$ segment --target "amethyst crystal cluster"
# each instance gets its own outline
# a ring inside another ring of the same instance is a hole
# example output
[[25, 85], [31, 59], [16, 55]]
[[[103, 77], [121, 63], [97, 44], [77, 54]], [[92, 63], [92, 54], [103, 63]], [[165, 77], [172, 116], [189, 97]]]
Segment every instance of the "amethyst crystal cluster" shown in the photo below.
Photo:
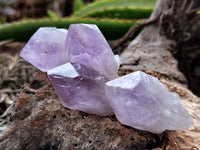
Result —
[[31, 38], [20, 53], [21, 56], [42, 71], [47, 72], [48, 76], [63, 106], [72, 109], [77, 109], [92, 114], [103, 116], [115, 114], [119, 121], [124, 124], [129, 126], [154, 133], [160, 133], [166, 130], [183, 130], [188, 128], [193, 125], [193, 120], [181, 103], [177, 94], [169, 92], [167, 88], [156, 78], [139, 71], [130, 74], [119, 78], [117, 78], [117, 72], [119, 68], [119, 56], [114, 55], [106, 40], [96, 25], [84, 24], [74, 24], [69, 26], [69, 30], [50, 27], [40, 28]]

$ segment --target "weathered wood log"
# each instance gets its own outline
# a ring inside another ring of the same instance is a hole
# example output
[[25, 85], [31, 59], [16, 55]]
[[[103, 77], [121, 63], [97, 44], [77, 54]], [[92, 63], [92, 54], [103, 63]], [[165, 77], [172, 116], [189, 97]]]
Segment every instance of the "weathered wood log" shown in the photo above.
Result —
[[[185, 82], [183, 74], [179, 72], [178, 68], [183, 72], [186, 77], [188, 81], [189, 86], [195, 94], [200, 95], [199, 90], [200, 92], [200, 49], [200, 15], [196, 13], [200, 8], [200, 0], [159, 0], [156, 5], [155, 10], [151, 16], [152, 19], [155, 18], [158, 20], [156, 24], [150, 25], [143, 30], [138, 36], [129, 46], [125, 52], [121, 56], [121, 63], [123, 68], [151, 70], [171, 75], [175, 78], [181, 82]], [[176, 59], [172, 58], [175, 57]]]

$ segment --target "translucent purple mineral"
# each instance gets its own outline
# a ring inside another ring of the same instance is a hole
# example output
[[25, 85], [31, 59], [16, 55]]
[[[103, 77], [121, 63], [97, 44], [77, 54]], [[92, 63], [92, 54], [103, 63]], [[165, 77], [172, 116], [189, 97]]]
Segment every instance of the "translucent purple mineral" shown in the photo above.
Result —
[[69, 61], [67, 56], [67, 52], [65, 48], [64, 43], [68, 31], [65, 29], [58, 29], [54, 27], [42, 27], [37, 30], [37, 31], [30, 39], [21, 52], [20, 55], [22, 57], [36, 67], [42, 71], [46, 71], [53, 68], [63, 64]]
[[193, 121], [191, 117], [179, 99], [178, 94], [169, 92], [167, 88], [156, 78], [139, 71], [132, 73], [127, 75], [113, 80], [106, 83], [105, 89], [108, 99], [109, 97], [109, 102], [116, 116], [120, 122], [126, 125], [143, 130], [149, 131], [153, 133], [160, 133], [166, 130], [182, 130], [187, 129], [193, 125]]
[[31, 38], [20, 53], [21, 56], [39, 69], [47, 73], [52, 84], [63, 106], [69, 108], [78, 110], [97, 115], [104, 116], [113, 115], [113, 110], [119, 121], [126, 125], [155, 133], [160, 133], [166, 130], [181, 130], [189, 128], [193, 124], [193, 120], [181, 103], [177, 94], [169, 92], [167, 88], [162, 84], [156, 78], [139, 71], [116, 79], [119, 66], [119, 56], [114, 56], [112, 51], [106, 40], [96, 25], [86, 24], [74, 24], [70, 26], [68, 31], [64, 29], [60, 29], [49, 27], [40, 28]]
[[63, 106], [69, 108], [83, 111], [92, 114], [96, 114], [101, 116], [105, 116], [113, 114], [112, 108], [110, 106], [107, 99], [104, 88], [105, 84], [105, 82], [109, 80], [103, 75], [96, 71], [84, 65], [79, 64], [75, 64], [67, 63], [63, 65], [62, 65], [50, 70], [47, 72], [51, 82]]
[[68, 56], [70, 60], [70, 62], [75, 63], [83, 64], [84, 65], [90, 67], [90, 68], [102, 73], [104, 75], [109, 79], [113, 79], [117, 77], [117, 72], [119, 67], [117, 61], [116, 63], [115, 57], [109, 45], [104, 37], [101, 32], [96, 25], [88, 24], [73, 24], [69, 26], [68, 34], [66, 40], [66, 48], [68, 52]]

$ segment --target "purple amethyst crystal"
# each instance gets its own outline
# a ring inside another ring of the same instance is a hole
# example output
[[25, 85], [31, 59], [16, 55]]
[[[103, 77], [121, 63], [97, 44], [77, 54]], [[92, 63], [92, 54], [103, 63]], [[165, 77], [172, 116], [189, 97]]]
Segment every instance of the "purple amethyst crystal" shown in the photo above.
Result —
[[96, 114], [101, 116], [105, 116], [113, 114], [112, 108], [110, 106], [107, 100], [107, 99], [104, 88], [105, 84], [108, 80], [105, 76], [94, 70], [84, 65], [80, 64], [75, 64], [67, 63], [65, 64], [52, 69], [47, 72], [51, 82], [63, 106], [72, 109], [80, 110], [91, 114]]
[[100, 31], [96, 25], [84, 24], [74, 24], [69, 26], [69, 31], [64, 29], [60, 29], [49, 27], [40, 28], [31, 38], [20, 53], [21, 56], [42, 71], [46, 71], [53, 86], [63, 106], [71, 109], [75, 109], [89, 113], [104, 116], [113, 115], [113, 110], [120, 122], [126, 125], [155, 133], [160, 133], [166, 130], [181, 130], [189, 128], [193, 124], [193, 120], [181, 103], [177, 94], [169, 92], [167, 88], [156, 78], [139, 71], [116, 79], [119, 66], [119, 56], [114, 54]]
[[64, 42], [67, 35], [67, 30], [65, 29], [58, 29], [54, 27], [42, 27], [37, 30], [37, 31], [30, 39], [21, 52], [20, 55], [22, 57], [36, 67], [42, 71], [46, 71], [53, 68], [68, 62], [67, 52], [64, 45]]
[[65, 44], [68, 52], [68, 56], [70, 60], [71, 61], [69, 62], [82, 64], [101, 73], [106, 76], [109, 80], [117, 77], [118, 65], [118, 64], [112, 51], [106, 40], [96, 25], [86, 24], [71, 24], [69, 28], [68, 33]]
[[120, 122], [126, 125], [143, 130], [149, 131], [153, 133], [160, 133], [166, 130], [182, 130], [187, 129], [193, 125], [193, 121], [191, 116], [190, 116], [185, 108], [182, 104], [177, 94], [169, 92], [167, 88], [156, 78], [139, 71], [132, 73], [127, 75], [113, 80], [106, 83], [105, 90], [111, 106], [116, 116]]

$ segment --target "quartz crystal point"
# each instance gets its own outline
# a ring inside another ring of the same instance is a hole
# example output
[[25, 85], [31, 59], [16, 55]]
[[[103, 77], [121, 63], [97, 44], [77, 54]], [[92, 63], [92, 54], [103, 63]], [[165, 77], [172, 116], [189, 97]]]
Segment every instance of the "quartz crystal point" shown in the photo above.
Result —
[[108, 99], [109, 97], [109, 102], [116, 116], [120, 122], [126, 125], [143, 130], [150, 131], [150, 132], [159, 134], [165, 130], [182, 130], [187, 129], [193, 125], [193, 121], [191, 116], [190, 116], [185, 108], [182, 104], [177, 94], [169, 92], [167, 88], [156, 78], [139, 71], [132, 73], [127, 75], [113, 80], [106, 83], [105, 89]]
[[71, 61], [69, 62], [82, 64], [99, 72], [106, 76], [109, 80], [117, 77], [118, 66], [118, 62], [116, 60], [117, 57], [115, 57], [110, 47], [101, 32], [96, 25], [86, 24], [71, 24], [69, 28], [68, 33], [65, 44], [68, 52], [68, 56], [70, 60]]
[[75, 64], [67, 63], [52, 69], [47, 72], [50, 80], [63, 106], [72, 109], [74, 109], [86, 112], [92, 114], [100, 115], [101, 116], [105, 116], [113, 114], [112, 108], [110, 106], [107, 100], [104, 88], [105, 84], [108, 80], [104, 75], [102, 75], [98, 72], [86, 66], [79, 64]]
[[68, 31], [65, 29], [58, 29], [54, 27], [42, 27], [37, 30], [37, 31], [30, 39], [21, 52], [20, 55], [22, 57], [36, 67], [42, 71], [46, 71], [53, 68], [68, 62], [67, 52], [64, 45], [66, 36]]

